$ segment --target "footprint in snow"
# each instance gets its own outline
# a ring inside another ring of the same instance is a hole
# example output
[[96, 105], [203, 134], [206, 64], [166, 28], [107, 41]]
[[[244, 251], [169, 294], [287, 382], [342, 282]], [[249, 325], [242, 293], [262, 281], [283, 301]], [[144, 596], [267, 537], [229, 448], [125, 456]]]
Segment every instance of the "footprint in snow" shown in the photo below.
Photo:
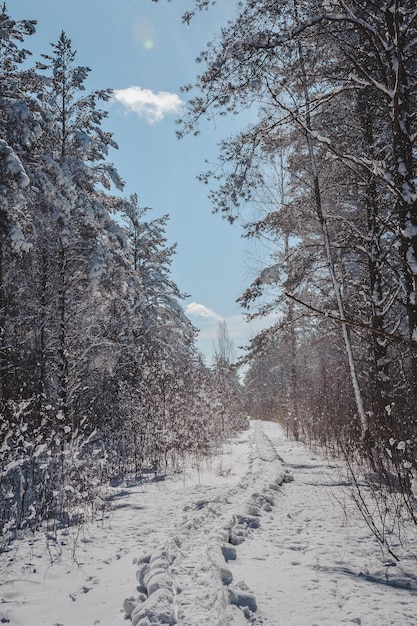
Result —
[[69, 596], [73, 602], [75, 602], [80, 594], [85, 594], [89, 592], [89, 591], [93, 589], [94, 585], [97, 585], [100, 581], [96, 578], [90, 577], [86, 580], [88, 584], [83, 585], [79, 591], [71, 593], [70, 592]]

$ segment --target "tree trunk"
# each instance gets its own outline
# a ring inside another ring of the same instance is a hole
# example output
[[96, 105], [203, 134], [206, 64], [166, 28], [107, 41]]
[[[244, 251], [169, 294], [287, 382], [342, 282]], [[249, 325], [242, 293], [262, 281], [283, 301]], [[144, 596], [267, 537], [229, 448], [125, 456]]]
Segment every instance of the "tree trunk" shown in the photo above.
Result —
[[393, 139], [394, 169], [394, 183], [397, 194], [396, 206], [398, 215], [406, 293], [406, 304], [409, 326], [409, 337], [411, 345], [411, 366], [414, 383], [414, 392], [417, 396], [417, 199], [416, 176], [413, 155], [413, 141], [411, 129], [410, 99], [410, 91], [409, 80], [405, 66], [406, 46], [402, 15], [398, 0], [394, 0], [385, 13], [389, 46], [386, 53], [390, 70], [391, 87], [394, 95], [390, 103]]
[[[351, 380], [357, 409], [360, 420], [362, 432], [362, 436], [365, 441], [369, 440], [369, 426], [367, 414], [366, 414], [351, 343], [349, 330], [346, 321], [345, 312], [340, 283], [337, 277], [328, 227], [327, 217], [323, 210], [320, 184], [316, 159], [311, 132], [312, 131], [310, 98], [306, 70], [304, 62], [304, 56], [301, 44], [302, 43], [298, 42], [298, 49], [300, 66], [302, 78], [302, 86], [305, 104], [305, 134], [312, 173], [314, 192], [315, 208], [322, 232], [327, 262], [335, 295], [342, 328], [342, 333], [349, 365]], [[298, 12], [297, 2], [294, 3], [296, 21], [298, 21]]]

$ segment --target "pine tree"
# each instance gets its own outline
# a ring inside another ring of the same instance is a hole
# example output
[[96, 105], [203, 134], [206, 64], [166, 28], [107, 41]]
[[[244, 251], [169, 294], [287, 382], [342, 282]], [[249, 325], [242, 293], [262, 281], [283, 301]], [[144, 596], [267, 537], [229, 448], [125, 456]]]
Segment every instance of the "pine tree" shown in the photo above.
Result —
[[26, 211], [24, 190], [28, 187], [29, 179], [25, 168], [30, 152], [40, 135], [41, 129], [38, 119], [38, 111], [31, 96], [30, 91], [36, 78], [33, 72], [21, 68], [31, 52], [22, 46], [25, 38], [35, 32], [36, 21], [32, 20], [15, 21], [10, 18], [5, 3], [0, 8], [0, 202], [0, 378], [1, 382], [0, 395], [0, 404], [2, 408], [12, 398], [16, 388], [14, 366], [16, 356], [13, 344], [16, 315], [17, 298], [11, 284], [13, 278], [13, 265], [20, 254], [28, 248], [27, 234], [31, 226]]
[[[116, 238], [117, 229], [111, 216], [112, 200], [102, 192], [102, 187], [109, 188], [112, 181], [121, 189], [122, 183], [113, 166], [106, 161], [109, 147], [117, 147], [110, 134], [101, 129], [101, 124], [107, 113], [98, 108], [98, 103], [110, 99], [110, 90], [97, 91], [84, 95], [84, 84], [89, 72], [88, 68], [75, 65], [75, 56], [70, 39], [63, 32], [50, 55], [42, 55], [44, 61], [38, 64], [38, 70], [51, 72], [38, 94], [50, 130], [38, 147], [37, 155], [38, 159], [31, 173], [33, 184], [31, 201], [42, 208], [37, 220], [37, 239], [33, 266], [36, 273], [41, 314], [37, 330], [40, 370], [41, 392], [63, 417], [63, 422], [75, 429], [80, 425], [80, 417], [75, 410], [79, 387], [87, 377], [91, 362], [97, 357], [100, 347], [94, 310], [100, 306], [100, 295], [96, 288], [96, 284], [108, 261], [109, 238]], [[80, 333], [80, 320], [85, 332]]]

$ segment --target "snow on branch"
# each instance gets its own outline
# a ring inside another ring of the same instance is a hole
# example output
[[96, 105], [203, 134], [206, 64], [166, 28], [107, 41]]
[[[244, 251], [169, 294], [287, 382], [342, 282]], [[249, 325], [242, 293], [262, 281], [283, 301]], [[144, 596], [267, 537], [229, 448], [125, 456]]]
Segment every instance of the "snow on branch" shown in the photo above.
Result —
[[0, 158], [2, 162], [5, 173], [16, 179], [18, 186], [22, 188], [26, 188], [30, 184], [30, 180], [19, 158], [10, 146], [4, 141], [0, 139]]

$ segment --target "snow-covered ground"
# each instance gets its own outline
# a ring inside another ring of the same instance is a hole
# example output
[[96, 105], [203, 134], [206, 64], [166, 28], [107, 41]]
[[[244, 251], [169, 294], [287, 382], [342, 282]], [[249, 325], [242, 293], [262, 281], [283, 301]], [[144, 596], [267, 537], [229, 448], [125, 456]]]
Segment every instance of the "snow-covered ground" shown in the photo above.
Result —
[[279, 425], [257, 421], [228, 444], [207, 464], [185, 468], [184, 472], [161, 481], [124, 486], [112, 493], [112, 511], [101, 521], [61, 536], [59, 542], [41, 536], [16, 542], [10, 551], [0, 557], [0, 622], [18, 626], [110, 626], [162, 624], [185, 626], [250, 626], [337, 626], [345, 623], [366, 626], [417, 626], [417, 580], [413, 575], [413, 560], [395, 565], [384, 558], [357, 511], [337, 467], [298, 443], [287, 439]]

